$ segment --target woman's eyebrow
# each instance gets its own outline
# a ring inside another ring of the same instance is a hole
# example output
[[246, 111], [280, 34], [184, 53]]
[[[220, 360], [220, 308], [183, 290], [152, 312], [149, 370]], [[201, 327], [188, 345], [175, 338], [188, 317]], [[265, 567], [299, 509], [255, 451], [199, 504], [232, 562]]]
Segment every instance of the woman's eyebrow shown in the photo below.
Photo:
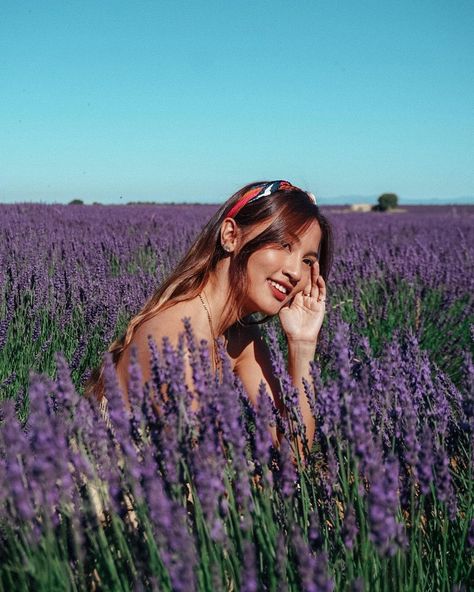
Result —
[[[300, 245], [301, 243], [301, 239], [296, 235], [292, 233], [290, 233], [289, 236], [296, 244]], [[314, 257], [319, 260], [319, 250], [317, 251], [309, 251], [304, 255], [307, 256], [309, 255]]]

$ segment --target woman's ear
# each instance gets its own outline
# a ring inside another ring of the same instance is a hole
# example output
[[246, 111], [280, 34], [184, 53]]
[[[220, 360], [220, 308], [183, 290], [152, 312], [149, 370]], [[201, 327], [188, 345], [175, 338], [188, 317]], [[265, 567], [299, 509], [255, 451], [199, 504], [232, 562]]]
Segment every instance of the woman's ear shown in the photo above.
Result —
[[222, 222], [220, 236], [221, 244], [223, 248], [226, 252], [233, 252], [237, 248], [238, 240], [240, 235], [240, 231], [234, 219], [232, 218], [227, 218]]

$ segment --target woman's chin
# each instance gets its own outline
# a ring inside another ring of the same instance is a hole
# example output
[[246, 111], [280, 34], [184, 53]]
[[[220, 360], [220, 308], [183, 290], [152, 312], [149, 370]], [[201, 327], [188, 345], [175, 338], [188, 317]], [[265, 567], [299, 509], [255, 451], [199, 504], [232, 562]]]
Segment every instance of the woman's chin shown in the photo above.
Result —
[[283, 307], [284, 306], [284, 302], [276, 301], [275, 299], [275, 302], [271, 304], [267, 303], [264, 305], [262, 304], [257, 312], [264, 316], [274, 316], [278, 314]]
[[268, 317], [277, 315], [282, 307], [282, 305], [277, 305], [272, 307], [268, 305], [262, 305], [256, 306], [249, 309], [248, 308], [244, 315], [244, 318], [251, 315], [256, 315], [259, 317]]
[[252, 299], [252, 301], [248, 302], [247, 306], [244, 308], [246, 316], [253, 314], [259, 314], [265, 316], [273, 316], [277, 315], [283, 306], [285, 306], [287, 298], [280, 300], [272, 295], [267, 296], [269, 297], [263, 297]]

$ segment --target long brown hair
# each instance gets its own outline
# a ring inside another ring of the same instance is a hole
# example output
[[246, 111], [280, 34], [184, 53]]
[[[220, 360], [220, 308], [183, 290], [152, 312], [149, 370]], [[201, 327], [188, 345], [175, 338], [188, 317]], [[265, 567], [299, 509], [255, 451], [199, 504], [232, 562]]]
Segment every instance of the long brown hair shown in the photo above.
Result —
[[[246, 280], [247, 262], [252, 253], [272, 244], [280, 244], [302, 233], [316, 220], [320, 226], [322, 235], [319, 251], [320, 274], [327, 281], [332, 263], [333, 245], [331, 225], [305, 191], [294, 187], [276, 192], [246, 205], [233, 217], [245, 236], [256, 225], [265, 221], [272, 220], [269, 226], [252, 239], [244, 243], [241, 249], [232, 254], [227, 253], [221, 245], [220, 236], [221, 225], [233, 205], [238, 202], [248, 190], [268, 182], [261, 181], [246, 185], [230, 197], [213, 216], [171, 274], [161, 285], [138, 313], [130, 321], [125, 333], [110, 345], [108, 350], [112, 355], [113, 363], [117, 364], [123, 352], [131, 342], [136, 331], [140, 325], [158, 313], [180, 302], [192, 299], [200, 293], [220, 260], [230, 256], [229, 277], [230, 292], [220, 326], [216, 328], [216, 334], [220, 334], [231, 318], [238, 310], [238, 319], [242, 319], [242, 307], [247, 289]], [[86, 386], [86, 394], [93, 395], [100, 399], [104, 396], [103, 373], [103, 365], [93, 372]]]

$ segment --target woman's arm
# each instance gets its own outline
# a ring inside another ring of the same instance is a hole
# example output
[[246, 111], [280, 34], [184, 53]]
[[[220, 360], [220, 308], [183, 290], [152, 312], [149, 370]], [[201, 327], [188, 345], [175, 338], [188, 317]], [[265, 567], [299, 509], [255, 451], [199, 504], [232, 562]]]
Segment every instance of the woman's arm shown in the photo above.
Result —
[[[315, 431], [315, 421], [303, 385], [303, 378], [310, 381], [310, 363], [314, 358], [318, 336], [324, 318], [326, 289], [324, 280], [319, 274], [319, 268], [317, 264], [312, 269], [311, 279], [304, 291], [296, 294], [291, 303], [281, 309], [279, 316], [288, 344], [288, 371], [298, 392], [298, 399], [309, 446], [311, 447]], [[236, 361], [234, 370], [240, 378], [250, 397], [255, 402], [260, 382], [263, 381], [281, 414], [286, 414], [279, 383], [273, 374], [270, 354], [257, 326], [237, 329], [238, 333], [229, 339], [229, 353]], [[275, 443], [281, 441], [281, 435], [273, 429], [272, 436]], [[303, 456], [304, 447], [302, 442], [298, 441], [299, 452]]]
[[[257, 325], [250, 327], [235, 327], [230, 334], [228, 350], [230, 355], [236, 360], [234, 370], [242, 382], [254, 406], [257, 401], [257, 394], [262, 381], [265, 385], [268, 393], [273, 399], [276, 407], [282, 416], [287, 418], [287, 410], [283, 401], [280, 384], [273, 372], [270, 353]], [[309, 362], [314, 359], [315, 345], [295, 342], [288, 342], [288, 371], [294, 384], [298, 389], [299, 404], [301, 409], [303, 422], [305, 426], [307, 439], [311, 444], [315, 431], [315, 423], [303, 385], [303, 378], [310, 380], [309, 369]], [[283, 435], [274, 427], [270, 429], [274, 445], [279, 445]], [[303, 457], [303, 443], [299, 441], [298, 445], [300, 453]]]
[[[310, 449], [312, 444], [315, 432], [315, 420], [311, 411], [308, 399], [304, 390], [303, 382], [303, 378], [310, 383], [310, 369], [309, 364], [314, 359], [316, 347], [316, 343], [294, 342], [288, 340], [288, 371], [293, 381], [293, 383], [298, 390], [298, 399], [304, 425], [306, 429], [306, 436]], [[302, 443], [299, 441], [300, 453], [302, 453]]]
[[[310, 405], [304, 390], [303, 379], [310, 380], [310, 363], [314, 358], [318, 336], [324, 319], [325, 313], [326, 288], [324, 280], [319, 273], [319, 266], [317, 262], [311, 267], [311, 274], [307, 284], [302, 291], [297, 293], [291, 301], [280, 310], [279, 316], [288, 344], [288, 371], [299, 394], [299, 402], [302, 414], [302, 418], [306, 428], [306, 435], [309, 447], [311, 448], [315, 432], [315, 420], [311, 412]], [[303, 450], [302, 442], [298, 442], [301, 454]]]

